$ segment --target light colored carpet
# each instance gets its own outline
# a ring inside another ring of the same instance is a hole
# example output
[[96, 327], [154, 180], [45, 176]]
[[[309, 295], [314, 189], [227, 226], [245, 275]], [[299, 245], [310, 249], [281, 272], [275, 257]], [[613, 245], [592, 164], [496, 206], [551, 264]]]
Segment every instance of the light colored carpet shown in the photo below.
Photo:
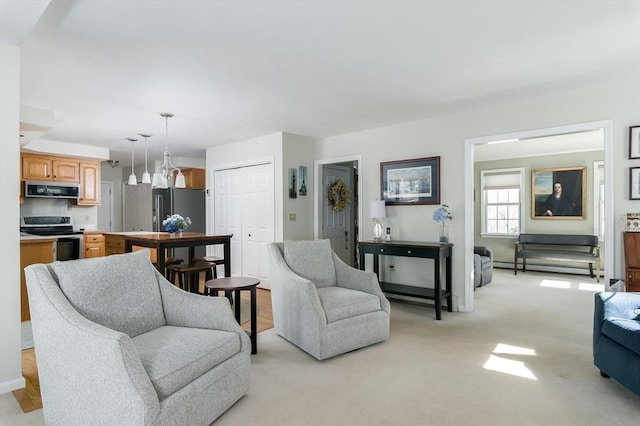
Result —
[[[260, 425], [578, 425], [636, 425], [640, 416], [640, 398], [613, 381], [601, 378], [592, 363], [591, 334], [594, 291], [598, 288], [593, 280], [574, 276], [528, 272], [514, 277], [511, 271], [496, 270], [493, 283], [476, 291], [476, 310], [472, 313], [443, 313], [442, 321], [435, 321], [433, 308], [392, 301], [391, 337], [388, 341], [321, 362], [314, 359], [269, 330], [258, 335], [258, 354], [253, 356], [250, 392], [215, 422], [215, 426]], [[11, 396], [0, 395], [0, 424], [42, 425], [41, 409], [29, 416], [19, 413], [19, 406]]]

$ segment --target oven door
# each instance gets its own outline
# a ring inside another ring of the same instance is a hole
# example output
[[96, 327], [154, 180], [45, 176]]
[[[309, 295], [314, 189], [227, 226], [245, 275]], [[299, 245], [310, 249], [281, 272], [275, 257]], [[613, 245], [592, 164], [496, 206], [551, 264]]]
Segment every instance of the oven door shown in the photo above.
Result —
[[82, 237], [80, 235], [80, 238], [76, 237], [59, 237], [56, 244], [55, 257], [56, 261], [62, 261], [79, 259], [82, 253], [81, 246]]

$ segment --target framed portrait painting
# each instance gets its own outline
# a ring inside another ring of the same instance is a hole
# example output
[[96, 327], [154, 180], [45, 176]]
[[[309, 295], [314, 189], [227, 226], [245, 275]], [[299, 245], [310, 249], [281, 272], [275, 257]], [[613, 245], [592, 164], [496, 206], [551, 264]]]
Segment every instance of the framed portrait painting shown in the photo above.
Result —
[[585, 219], [586, 201], [586, 167], [572, 167], [532, 170], [532, 202], [532, 219]]
[[440, 204], [440, 157], [421, 158], [380, 163], [381, 197], [387, 205], [407, 205]]

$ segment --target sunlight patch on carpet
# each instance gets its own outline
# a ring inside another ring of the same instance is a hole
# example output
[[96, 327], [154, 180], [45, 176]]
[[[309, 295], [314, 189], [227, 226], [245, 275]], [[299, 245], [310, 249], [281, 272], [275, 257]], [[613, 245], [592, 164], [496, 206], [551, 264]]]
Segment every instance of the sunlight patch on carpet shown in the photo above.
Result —
[[496, 347], [493, 352], [495, 354], [503, 354], [524, 355], [536, 355], [535, 350], [530, 348], [519, 347], [505, 344], [499, 343]]
[[496, 356], [497, 355], [490, 355], [489, 358], [483, 367], [488, 370], [499, 372], [533, 380], [537, 380], [537, 379], [530, 370], [526, 367], [524, 362], [520, 361], [512, 360]]
[[583, 283], [579, 283], [578, 285], [578, 289], [584, 291], [598, 292], [602, 292], [605, 291], [604, 288], [604, 284]]
[[551, 280], [545, 279], [540, 284], [541, 287], [549, 287], [554, 288], [567, 289], [571, 288], [571, 283], [568, 281]]

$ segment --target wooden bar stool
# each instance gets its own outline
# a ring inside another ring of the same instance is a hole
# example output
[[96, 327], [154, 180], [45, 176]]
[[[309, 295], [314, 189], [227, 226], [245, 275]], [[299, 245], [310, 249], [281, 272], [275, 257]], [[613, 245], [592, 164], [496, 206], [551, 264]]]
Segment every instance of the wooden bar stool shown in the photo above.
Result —
[[169, 272], [169, 279], [171, 282], [175, 282], [176, 275], [178, 279], [178, 285], [181, 289], [192, 292], [197, 293], [199, 292], [199, 279], [201, 271], [205, 273], [205, 281], [209, 280], [213, 278], [217, 278], [216, 264], [207, 262], [200, 262], [193, 264], [176, 264], [168, 266], [167, 269]]

